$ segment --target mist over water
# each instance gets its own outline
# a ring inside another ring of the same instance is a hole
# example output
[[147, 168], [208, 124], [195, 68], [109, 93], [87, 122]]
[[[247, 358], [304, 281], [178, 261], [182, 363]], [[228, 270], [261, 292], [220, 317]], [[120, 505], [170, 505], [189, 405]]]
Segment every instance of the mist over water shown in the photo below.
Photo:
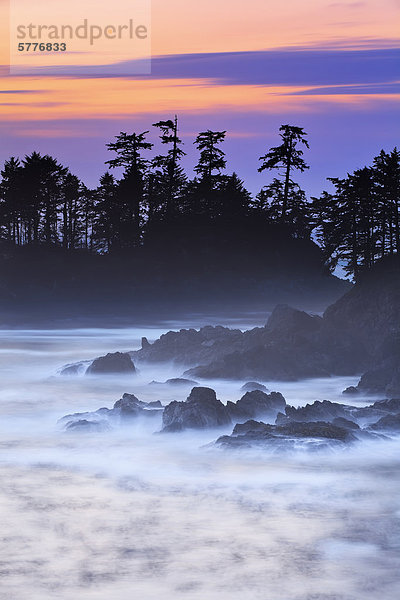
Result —
[[[400, 597], [400, 479], [399, 468], [400, 444], [397, 440], [361, 443], [347, 449], [313, 453], [278, 454], [266, 451], [223, 451], [207, 445], [227, 430], [154, 435], [162, 424], [142, 420], [105, 433], [66, 434], [57, 422], [63, 415], [112, 406], [126, 391], [145, 401], [185, 400], [191, 388], [148, 385], [152, 382], [181, 376], [185, 368], [175, 365], [140, 365], [137, 376], [61, 377], [55, 375], [62, 365], [112, 352], [137, 349], [143, 335], [151, 341], [170, 328], [178, 329], [188, 323], [166, 323], [151, 327], [120, 329], [2, 331], [0, 357], [0, 515], [0, 600], [75, 600], [180, 599], [201, 600], [393, 600]], [[266, 382], [268, 389], [282, 392], [288, 403], [296, 406], [323, 399], [349, 402], [340, 392], [357, 378], [332, 378], [294, 383]], [[222, 402], [240, 399], [242, 382], [217, 381], [200, 382], [214, 388]], [[253, 325], [250, 321], [230, 324], [241, 328]], [[363, 406], [374, 399], [356, 400]]]

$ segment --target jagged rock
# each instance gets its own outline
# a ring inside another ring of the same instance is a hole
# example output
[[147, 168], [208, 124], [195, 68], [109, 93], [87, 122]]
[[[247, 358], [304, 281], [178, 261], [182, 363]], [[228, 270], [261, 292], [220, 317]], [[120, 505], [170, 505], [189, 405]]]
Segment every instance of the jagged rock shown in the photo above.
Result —
[[80, 374], [83, 368], [83, 367], [82, 363], [77, 363], [75, 364], [67, 365], [60, 371], [60, 375], [65, 376], [75, 376]]
[[365, 394], [377, 394], [386, 395], [386, 397], [393, 397], [400, 396], [400, 356], [393, 355], [386, 358], [378, 364], [363, 374], [357, 386], [357, 390]]
[[370, 429], [377, 431], [383, 431], [400, 432], [400, 413], [394, 415], [390, 414], [383, 417], [379, 419], [379, 421], [370, 426]]
[[340, 417], [345, 418], [349, 417], [349, 412], [353, 407], [349, 407], [345, 405], [325, 400], [323, 401], [316, 401], [303, 407], [295, 408], [291, 406], [286, 406], [285, 410], [286, 416], [289, 421], [306, 422], [315, 422], [320, 421], [331, 422], [336, 418]]
[[[197, 332], [193, 329], [167, 333], [149, 347], [135, 353], [139, 360], [160, 361], [174, 361], [192, 366], [184, 375], [196, 378], [215, 378], [277, 380], [293, 381], [306, 378], [334, 375], [354, 375], [374, 369], [384, 361], [392, 360], [396, 356], [398, 368], [400, 363], [400, 295], [399, 258], [393, 257], [379, 262], [370, 272], [360, 278], [356, 285], [342, 298], [326, 310], [323, 317], [313, 316], [285, 305], [277, 305], [265, 326], [243, 332], [215, 327], [206, 327]], [[400, 395], [400, 373], [399, 368], [378, 387], [379, 392], [391, 396]], [[346, 392], [354, 393], [354, 385]]]
[[178, 402], [174, 401], [165, 407], [163, 415], [163, 432], [168, 432], [181, 431], [185, 429], [191, 429], [214, 428], [230, 424], [231, 420], [228, 412], [225, 406], [216, 397], [215, 391], [210, 388], [202, 387], [194, 387], [189, 396], [185, 402]]
[[185, 387], [189, 386], [193, 387], [198, 385], [197, 381], [184, 378], [172, 378], [170, 379], [169, 379], [164, 382], [154, 381], [154, 380], [149, 383], [149, 385], [158, 385], [179, 386]]
[[276, 425], [282, 425], [286, 424], [289, 420], [285, 413], [279, 412], [278, 411], [275, 422]]
[[106, 355], [95, 359], [86, 371], [86, 375], [99, 374], [110, 374], [135, 373], [136, 369], [130, 356], [128, 353], [114, 352], [116, 353], [109, 353]]
[[231, 352], [236, 347], [240, 347], [243, 334], [240, 330], [232, 330], [228, 328], [220, 326], [213, 327], [209, 326], [205, 326], [198, 331], [194, 329], [182, 329], [178, 332], [171, 331], [162, 335], [159, 339], [148, 345], [146, 344], [139, 350], [131, 354], [140, 361], [155, 362], [172, 361], [184, 365], [194, 365], [203, 363], [207, 363], [216, 357]]
[[393, 371], [391, 379], [387, 385], [385, 389], [386, 396], [390, 398], [391, 397], [400, 396], [400, 362], [399, 364], [395, 370]]
[[393, 375], [393, 366], [390, 364], [384, 364], [367, 371], [361, 378], [357, 387], [359, 391], [370, 394], [384, 394], [387, 386]]
[[252, 419], [240, 424], [236, 424], [233, 430], [232, 435], [245, 435], [251, 432], [263, 432], [268, 431], [265, 423], [261, 422]]
[[291, 422], [310, 422], [323, 421], [328, 423], [332, 423], [338, 419], [343, 419], [350, 422], [355, 422], [359, 425], [366, 426], [375, 422], [387, 413], [383, 407], [379, 407], [379, 403], [365, 407], [357, 407], [328, 401], [316, 401], [303, 407], [296, 408], [286, 405], [285, 414], [279, 413], [275, 422], [278, 425], [284, 425]]
[[66, 424], [65, 430], [69, 432], [97, 432], [103, 432], [111, 430], [110, 426], [107, 422], [103, 421], [89, 421], [85, 419], [81, 419], [77, 421], [72, 421]]
[[146, 404], [142, 402], [132, 394], [125, 393], [121, 399], [116, 402], [113, 407], [113, 411], [118, 412], [121, 417], [126, 418], [130, 418], [139, 416], [143, 411]]
[[309, 437], [335, 439], [343, 442], [354, 441], [356, 438], [344, 428], [326, 422], [316, 421], [317, 422], [300, 423], [294, 422], [280, 426], [275, 426], [275, 432], [281, 435], [300, 437]]
[[342, 417], [338, 417], [334, 419], [333, 418], [332, 424], [342, 428], [354, 430], [359, 430], [360, 426], [356, 423], [353, 421], [346, 419]]
[[141, 349], [144, 350], [150, 348], [151, 344], [149, 343], [147, 338], [146, 337], [142, 337], [141, 342]]
[[[93, 412], [87, 412], [70, 414], [63, 417], [57, 422], [64, 424], [65, 428], [70, 429], [74, 427], [68, 427], [73, 423], [83, 423], [78, 427], [82, 427], [82, 432], [84, 429], [84, 423], [95, 423], [99, 422], [107, 424], [110, 423], [119, 423], [140, 417], [153, 418], [153, 417], [160, 418], [163, 408], [160, 401], [155, 401], [147, 403], [140, 401], [135, 395], [125, 393], [120, 400], [116, 401], [112, 409], [103, 407]], [[98, 420], [101, 416], [101, 421]]]
[[373, 408], [378, 409], [382, 411], [386, 411], [390, 413], [396, 414], [400, 412], [400, 399], [398, 398], [394, 398], [390, 399], [386, 399], [378, 401], [375, 402], [372, 406]]
[[382, 360], [400, 353], [400, 344], [396, 341], [400, 332], [400, 260], [398, 256], [392, 256], [381, 260], [370, 270], [361, 273], [355, 286], [333, 305], [327, 308], [323, 316], [324, 328], [324, 342], [328, 343], [330, 338], [332, 344], [349, 348], [344, 359], [349, 361], [355, 372], [365, 371], [372, 368]]
[[262, 391], [268, 394], [268, 390], [266, 386], [260, 383], [253, 381], [252, 381], [245, 383], [241, 388], [240, 387], [241, 391], [249, 392], [257, 390]]
[[387, 415], [386, 411], [376, 408], [373, 406], [366, 406], [368, 407], [356, 408], [352, 408], [349, 412], [349, 418], [358, 422], [362, 426], [366, 426], [371, 424], [375, 422], [383, 416]]
[[291, 338], [295, 338], [299, 335], [305, 335], [314, 333], [320, 329], [323, 319], [319, 316], [312, 316], [305, 312], [282, 304], [276, 306], [267, 322], [266, 331], [274, 337], [280, 340]]
[[235, 403], [228, 401], [226, 406], [232, 420], [237, 422], [241, 420], [246, 420], [256, 418], [275, 417], [279, 411], [285, 410], [286, 402], [281, 393], [277, 392], [272, 392], [269, 394], [259, 390], [254, 390], [250, 392], [247, 392], [240, 400]]
[[66, 425], [70, 422], [76, 422], [80, 420], [93, 420], [97, 421], [99, 416], [103, 418], [103, 420], [108, 418], [108, 417], [112, 411], [106, 407], [102, 407], [96, 411], [90, 412], [75, 413], [66, 415], [62, 417], [58, 420], [58, 423]]
[[343, 390], [342, 394], [355, 395], [359, 394], [359, 390], [354, 386], [350, 386]]
[[[253, 445], [271, 447], [277, 446], [280, 448], [293, 447], [293, 440], [310, 440], [328, 442], [338, 442], [342, 444], [354, 442], [358, 439], [350, 429], [323, 422], [291, 422], [284, 425], [270, 425], [252, 420], [240, 425], [236, 426], [231, 436], [226, 435], [217, 439], [216, 444], [225, 447], [250, 447]], [[320, 442], [315, 445], [320, 448]]]
[[140, 401], [135, 395], [126, 393], [115, 403], [112, 412], [117, 413], [123, 418], [133, 418], [141, 415], [150, 416], [156, 412], [163, 408], [160, 401], [155, 401], [148, 403]]
[[171, 378], [173, 379], [169, 379], [164, 382], [168, 385], [177, 386], [196, 386], [199, 384], [196, 381], [184, 378]]

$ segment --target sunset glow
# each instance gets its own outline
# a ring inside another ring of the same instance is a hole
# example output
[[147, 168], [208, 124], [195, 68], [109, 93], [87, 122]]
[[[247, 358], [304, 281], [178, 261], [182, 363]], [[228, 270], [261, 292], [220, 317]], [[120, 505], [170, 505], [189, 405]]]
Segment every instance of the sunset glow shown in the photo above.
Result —
[[[236, 123], [234, 129], [251, 138], [255, 133], [249, 125], [250, 114], [268, 115], [284, 122], [302, 115], [326, 115], [330, 119], [337, 113], [351, 115], [356, 138], [359, 114], [397, 115], [400, 87], [395, 68], [399, 9], [397, 0], [346, 2], [311, 0], [280, 3], [252, 0], [246, 3], [232, 0], [227, 11], [225, 3], [206, 0], [200, 5], [181, 0], [153, 0], [151, 31], [153, 66], [151, 75], [134, 78], [128, 45], [124, 52], [105, 45], [100, 61], [97, 54], [65, 55], [61, 59], [74, 70], [66, 76], [33, 73], [24, 77], [7, 74], [7, 50], [3, 48], [3, 76], [1, 82], [2, 131], [3, 135], [2, 160], [8, 158], [10, 145], [14, 148], [18, 139], [19, 155], [32, 150], [32, 139], [57, 138], [62, 155], [75, 155], [74, 142], [78, 148], [81, 136], [102, 138], [101, 128], [96, 131], [87, 123], [100, 119], [116, 132], [126, 129], [133, 119], [139, 129], [145, 129], [153, 115], [165, 116], [180, 113], [193, 132], [200, 120], [207, 127], [207, 121], [222, 113]], [[84, 73], [89, 61], [91, 65], [113, 64], [113, 74], [99, 71], [89, 77]], [[110, 15], [97, 2], [85, 2], [86, 7], [96, 6], [99, 23]], [[3, 1], [2, 38], [6, 37], [8, 23], [7, 2]], [[116, 2], [115, 19], [131, 3]], [[371, 139], [371, 152], [378, 152], [381, 141]], [[93, 151], [104, 155], [105, 137]], [[26, 2], [27, 16], [33, 4]], [[83, 162], [80, 175], [85, 178]]]

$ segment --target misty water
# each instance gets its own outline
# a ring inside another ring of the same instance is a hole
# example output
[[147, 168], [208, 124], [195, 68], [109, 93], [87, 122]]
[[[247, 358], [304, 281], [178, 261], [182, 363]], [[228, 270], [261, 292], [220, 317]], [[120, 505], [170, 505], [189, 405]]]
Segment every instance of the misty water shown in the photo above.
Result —
[[[129, 600], [179, 599], [201, 600], [391, 600], [400, 597], [400, 473], [399, 469], [400, 441], [365, 442], [343, 449], [312, 453], [300, 450], [285, 455], [264, 451], [227, 451], [208, 446], [224, 431], [154, 435], [160, 424], [139, 422], [105, 433], [66, 433], [56, 421], [68, 413], [111, 407], [126, 391], [145, 401], [160, 400], [164, 403], [187, 398], [189, 389], [150, 385], [151, 381], [181, 376], [184, 368], [172, 365], [141, 366], [139, 375], [111, 377], [60, 377], [55, 374], [62, 365], [118, 350], [137, 349], [144, 334], [152, 341], [165, 331], [182, 324], [168, 323], [130, 329], [1, 331], [0, 372], [1, 389], [0, 414], [1, 447], [0, 452], [0, 600]], [[356, 382], [356, 378], [333, 378], [295, 383], [267, 382], [268, 389], [282, 391], [288, 403], [296, 406], [323, 399], [345, 401], [340, 391]], [[240, 399], [242, 382], [207, 381], [201, 384], [213, 387], [222, 401]]]

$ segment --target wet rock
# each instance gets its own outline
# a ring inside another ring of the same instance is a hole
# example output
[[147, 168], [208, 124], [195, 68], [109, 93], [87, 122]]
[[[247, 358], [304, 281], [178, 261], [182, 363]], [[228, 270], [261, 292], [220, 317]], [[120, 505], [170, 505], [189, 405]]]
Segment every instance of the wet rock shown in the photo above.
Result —
[[136, 372], [136, 369], [129, 354], [127, 353], [116, 352], [114, 353], [109, 353], [106, 355], [95, 359], [86, 371], [86, 375], [101, 374], [121, 374], [128, 373], [132, 374]]
[[354, 430], [359, 430], [360, 426], [356, 423], [353, 421], [346, 419], [342, 417], [338, 417], [334, 419], [333, 418], [332, 424], [342, 428]]
[[196, 386], [199, 384], [196, 381], [184, 378], [172, 378], [165, 381], [166, 385], [178, 386]]
[[271, 425], [251, 420], [235, 427], [231, 436], [221, 436], [216, 442], [216, 444], [224, 447], [250, 447], [254, 445], [260, 446], [284, 448], [293, 447], [293, 442], [297, 440], [316, 441], [315, 445], [309, 447], [321, 447], [320, 442], [332, 442], [344, 444], [354, 442], [358, 439], [350, 429], [338, 426], [331, 423], [321, 422], [293, 422], [282, 425]]
[[198, 331], [194, 329], [182, 329], [177, 332], [171, 331], [161, 336], [151, 344], [142, 344], [141, 350], [132, 353], [136, 360], [150, 362], [159, 362], [172, 361], [184, 365], [192, 365], [205, 364], [212, 360], [217, 356], [221, 356], [232, 351], [236, 347], [240, 347], [243, 335], [240, 330], [232, 330], [228, 328], [220, 326], [213, 327], [209, 326], [205, 326]]
[[253, 381], [252, 381], [245, 383], [241, 388], [240, 387], [241, 391], [249, 392], [257, 390], [262, 391], [268, 394], [268, 390], [266, 386], [260, 383]]
[[259, 390], [254, 390], [247, 393], [239, 400], [235, 403], [228, 401], [226, 406], [232, 420], [237, 422], [250, 419], [259, 418], [275, 418], [278, 412], [284, 410], [286, 406], [286, 401], [280, 392], [272, 392], [269, 394]]
[[[337, 302], [326, 310], [323, 317], [313, 316], [285, 305], [277, 305], [265, 326], [243, 332], [215, 327], [206, 327], [198, 331], [192, 329], [170, 332], [152, 344], [135, 354], [140, 360], [159, 361], [174, 361], [191, 366], [184, 376], [196, 378], [223, 378], [249, 380], [277, 380], [294, 381], [306, 378], [336, 375], [355, 375], [363, 371], [367, 374], [356, 388], [393, 397], [400, 395], [400, 279], [399, 275], [400, 261], [397, 256], [381, 261], [365, 274], [360, 275], [358, 283]], [[375, 373], [392, 362], [396, 357], [398, 369], [383, 373]], [[346, 393], [356, 393], [352, 385]]]
[[399, 366], [393, 371], [391, 379], [387, 385], [385, 389], [386, 396], [390, 398], [391, 397], [400, 397], [400, 363]]
[[349, 386], [342, 392], [343, 394], [352, 395], [356, 395], [360, 393], [356, 386]]
[[315, 333], [321, 328], [322, 320], [321, 316], [312, 316], [305, 312], [291, 307], [284, 304], [276, 306], [267, 322], [266, 329], [269, 334], [280, 340], [291, 338], [295, 338], [300, 335], [307, 335]]
[[147, 338], [146, 337], [142, 337], [141, 342], [141, 349], [144, 350], [150, 348], [151, 344], [149, 343]]
[[357, 389], [363, 393], [372, 394], [385, 394], [386, 387], [390, 382], [394, 374], [394, 365], [388, 363], [384, 363], [365, 372], [362, 376], [358, 384]]
[[379, 419], [387, 414], [387, 412], [383, 410], [370, 406], [366, 407], [356, 408], [352, 408], [349, 414], [349, 418], [356, 421], [360, 426], [364, 427], [376, 422]]
[[375, 402], [372, 406], [373, 408], [395, 414], [400, 413], [400, 398], [393, 398], [391, 399], [386, 399], [378, 401]]
[[345, 442], [354, 441], [356, 438], [344, 428], [333, 424], [320, 421], [303, 423], [294, 422], [280, 426], [275, 426], [275, 433], [281, 435], [299, 437], [309, 437], [335, 439]]
[[289, 420], [285, 413], [279, 412], [278, 411], [275, 422], [276, 425], [281, 425], [286, 424]]
[[122, 418], [134, 418], [140, 416], [153, 416], [151, 415], [157, 413], [163, 408], [160, 401], [155, 401], [148, 403], [140, 401], [135, 395], [131, 394], [125, 393], [120, 400], [119, 400], [114, 404], [111, 417], [117, 414]]
[[61, 369], [60, 374], [62, 376], [75, 376], [79, 375], [84, 371], [86, 367], [85, 363], [81, 362], [77, 363], [73, 364], [67, 365]]
[[154, 380], [149, 383], [149, 385], [159, 385], [176, 386], [189, 387], [187, 386], [193, 387], [198, 385], [197, 381], [184, 378], [172, 378], [170, 379], [169, 379], [164, 382], [154, 381]]
[[174, 401], [165, 407], [163, 415], [163, 432], [170, 432], [181, 431], [187, 429], [193, 429], [214, 428], [223, 426], [231, 423], [231, 419], [227, 410], [220, 400], [217, 399], [215, 391], [210, 388], [202, 387], [194, 387], [189, 396], [185, 402], [178, 402]]
[[[114, 405], [112, 410], [104, 407], [92, 412], [86, 412], [70, 414], [61, 418], [58, 422], [68, 428], [72, 423], [88, 423], [99, 422], [99, 417], [101, 417], [101, 422], [106, 424], [119, 424], [125, 421], [142, 417], [149, 418], [160, 418], [163, 408], [160, 401], [155, 401], [147, 403], [139, 400], [135, 395], [126, 393]], [[80, 426], [84, 431], [84, 424]]]
[[111, 431], [110, 425], [104, 421], [89, 421], [85, 419], [81, 419], [76, 421], [72, 421], [66, 424], [65, 430], [69, 432], [81, 432], [87, 433]]
[[383, 431], [400, 433], [400, 413], [397, 414], [393, 415], [390, 414], [383, 417], [377, 422], [370, 426], [370, 429], [377, 431]]
[[143, 411], [146, 404], [142, 402], [132, 394], [125, 393], [121, 399], [116, 402], [113, 407], [113, 412], [119, 414], [123, 418], [130, 418], [139, 416]]
[[233, 430], [232, 435], [245, 435], [251, 432], [264, 432], [269, 430], [265, 423], [259, 421], [253, 420], [249, 420], [242, 424], [236, 424]]
[[80, 420], [88, 420], [93, 421], [93, 420], [97, 421], [101, 417], [106, 420], [112, 411], [105, 407], [103, 407], [95, 411], [89, 412], [85, 412], [69, 414], [60, 418], [58, 421], [59, 424], [63, 424], [65, 426], [70, 422], [76, 422]]
[[325, 401], [316, 401], [303, 407], [295, 408], [291, 406], [286, 406], [285, 411], [286, 416], [290, 421], [305, 422], [321, 421], [330, 422], [339, 417], [346, 418], [349, 416], [349, 412], [354, 408], [345, 405], [324, 400]]

